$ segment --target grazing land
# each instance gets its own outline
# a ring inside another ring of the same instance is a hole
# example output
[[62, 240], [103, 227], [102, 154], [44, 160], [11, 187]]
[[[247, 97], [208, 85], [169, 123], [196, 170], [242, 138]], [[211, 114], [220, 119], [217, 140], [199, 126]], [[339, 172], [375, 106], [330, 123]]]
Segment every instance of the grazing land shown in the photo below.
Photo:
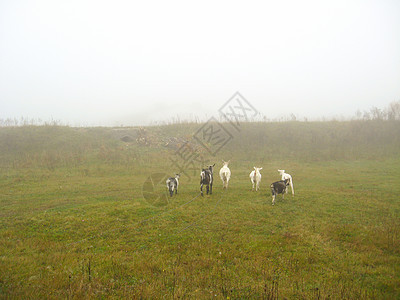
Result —
[[[169, 198], [162, 173], [172, 177], [180, 168], [171, 160], [185, 141], [202, 125], [193, 123], [137, 128], [75, 128], [59, 126], [0, 127], [0, 299], [65, 298], [72, 299], [95, 298], [165, 298], [248, 299], [400, 299], [400, 123], [396, 121], [353, 121], [348, 122], [312, 122], [244, 123], [229, 142], [214, 156], [201, 148], [197, 149], [208, 163], [215, 163], [213, 194], [200, 197], [199, 176], [202, 165], [189, 177], [181, 174], [178, 194]], [[277, 195], [275, 206], [271, 205], [270, 183], [280, 179], [277, 169], [284, 169], [293, 176], [295, 194]], [[223, 190], [218, 173], [223, 160], [230, 160], [231, 179], [227, 190]], [[259, 192], [252, 191], [249, 175], [254, 166], [263, 168]], [[154, 185], [148, 184], [150, 175]]]

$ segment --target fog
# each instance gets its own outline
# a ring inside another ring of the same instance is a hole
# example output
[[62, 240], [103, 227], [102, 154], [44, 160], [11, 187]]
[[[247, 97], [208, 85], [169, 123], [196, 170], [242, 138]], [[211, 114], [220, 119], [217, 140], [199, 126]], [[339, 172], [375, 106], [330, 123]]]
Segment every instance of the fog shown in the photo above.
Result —
[[357, 110], [366, 110], [374, 106], [381, 107], [400, 99], [400, 1], [381, 1], [204, 1], [200, 2], [178, 1], [20, 1], [2, 0], [0, 4], [0, 118], [33, 118], [45, 120], [57, 120], [70, 125], [143, 125], [174, 119], [205, 119], [217, 114], [218, 110], [237, 90], [265, 117], [271, 119], [293, 114], [299, 118], [344, 117], [354, 115]]

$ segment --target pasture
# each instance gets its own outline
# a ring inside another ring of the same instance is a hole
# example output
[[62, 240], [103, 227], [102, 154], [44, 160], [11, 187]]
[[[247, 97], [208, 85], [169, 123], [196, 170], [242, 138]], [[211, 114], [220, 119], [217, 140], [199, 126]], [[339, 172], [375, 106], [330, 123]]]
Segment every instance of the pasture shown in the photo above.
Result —
[[[399, 122], [302, 122], [245, 124], [241, 132], [215, 156], [204, 153], [208, 162], [215, 163], [213, 194], [200, 196], [199, 178], [201, 167], [193, 178], [181, 175], [178, 194], [169, 198], [164, 181], [154, 185], [153, 198], [143, 198], [144, 184], [150, 175], [162, 172], [172, 177], [178, 170], [171, 167], [170, 158], [176, 150], [171, 146], [172, 133], [177, 131], [180, 138], [187, 140], [200, 124], [178, 124], [146, 128], [146, 139], [138, 128], [75, 128], [55, 126], [0, 128], [0, 298], [41, 298], [60, 299], [106, 298], [281, 299], [393, 299], [400, 297], [400, 129]], [[277, 195], [275, 206], [271, 205], [270, 183], [280, 179], [277, 169], [284, 169], [293, 176], [295, 194]], [[231, 179], [227, 190], [223, 190], [218, 173], [223, 160], [230, 160]], [[260, 191], [253, 191], [249, 176], [254, 166], [263, 167]], [[286, 131], [286, 139], [279, 138], [278, 132]]]

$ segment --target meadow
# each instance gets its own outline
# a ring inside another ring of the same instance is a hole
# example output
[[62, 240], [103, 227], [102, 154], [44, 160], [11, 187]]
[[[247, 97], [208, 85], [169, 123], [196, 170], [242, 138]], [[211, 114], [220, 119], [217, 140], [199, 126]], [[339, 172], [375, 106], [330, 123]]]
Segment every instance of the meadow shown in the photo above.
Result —
[[[199, 193], [199, 175], [202, 165], [196, 164], [197, 170], [182, 176], [178, 194], [170, 198], [164, 183], [164, 174], [173, 176], [180, 169], [170, 161], [185, 140], [190, 140], [201, 124], [194, 123], [136, 128], [76, 128], [64, 126], [25, 126], [0, 128], [0, 299], [101, 299], [105, 298], [160, 299], [400, 299], [400, 121], [369, 121], [244, 123], [229, 142], [215, 156], [198, 147], [206, 163], [216, 163], [213, 194], [201, 197]], [[270, 183], [280, 179], [277, 169], [284, 169], [293, 176], [295, 195], [277, 196], [275, 207], [271, 205]], [[228, 190], [224, 190], [217, 174], [223, 160], [231, 160], [232, 177]], [[260, 192], [252, 191], [248, 175], [254, 166], [263, 167]]]

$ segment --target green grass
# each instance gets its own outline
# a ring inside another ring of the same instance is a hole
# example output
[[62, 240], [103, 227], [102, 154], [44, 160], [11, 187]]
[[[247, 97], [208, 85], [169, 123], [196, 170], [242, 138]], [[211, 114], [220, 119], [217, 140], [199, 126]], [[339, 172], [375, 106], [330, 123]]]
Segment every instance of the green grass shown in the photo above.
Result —
[[[258, 139], [253, 147], [260, 151], [252, 156], [245, 153], [237, 139], [214, 159], [219, 169], [221, 159], [231, 159], [232, 179], [228, 190], [223, 192], [221, 180], [216, 176], [213, 195], [200, 197], [197, 177], [190, 182], [183, 176], [178, 195], [164, 203], [164, 198], [150, 204], [142, 195], [142, 186], [148, 176], [162, 170], [172, 175], [175, 171], [169, 167], [168, 158], [174, 152], [157, 145], [148, 147], [120, 142], [109, 129], [80, 130], [61, 128], [62, 134], [69, 136], [68, 143], [50, 139], [54, 135], [46, 128], [0, 128], [2, 141], [6, 130], [8, 135], [7, 146], [11, 151], [2, 148], [2, 166], [0, 177], [0, 298], [130, 298], [305, 299], [395, 299], [400, 297], [400, 158], [395, 150], [398, 135], [378, 145], [363, 138], [363, 151], [352, 155], [348, 150], [335, 152], [330, 140], [315, 149], [303, 147], [299, 135], [294, 135], [292, 142], [297, 152], [279, 158], [264, 146], [272, 141], [274, 129], [266, 128], [269, 138], [263, 142]], [[293, 175], [296, 195], [277, 196], [275, 207], [271, 205], [269, 183], [279, 179], [278, 168], [284, 168]], [[248, 176], [254, 164], [263, 167], [261, 191], [253, 192]], [[26, 132], [49, 137], [35, 145], [36, 138], [29, 140], [35, 150], [24, 144]], [[282, 123], [305, 137], [311, 131], [319, 132], [320, 125], [302, 124], [311, 128], [301, 130]], [[154, 140], [172, 129], [167, 126], [154, 128]], [[51, 164], [34, 152], [58, 154]], [[330, 159], [310, 156], [306, 151], [329, 153]], [[156, 187], [155, 194], [167, 194], [163, 184]], [[342, 128], [347, 124], [337, 123], [341, 131], [351, 133]], [[185, 136], [189, 130], [186, 126], [182, 131]], [[250, 131], [243, 139], [251, 139]], [[57, 128], [49, 128], [58, 135]], [[380, 153], [393, 153], [383, 157]], [[359, 146], [350, 142], [352, 148]]]

